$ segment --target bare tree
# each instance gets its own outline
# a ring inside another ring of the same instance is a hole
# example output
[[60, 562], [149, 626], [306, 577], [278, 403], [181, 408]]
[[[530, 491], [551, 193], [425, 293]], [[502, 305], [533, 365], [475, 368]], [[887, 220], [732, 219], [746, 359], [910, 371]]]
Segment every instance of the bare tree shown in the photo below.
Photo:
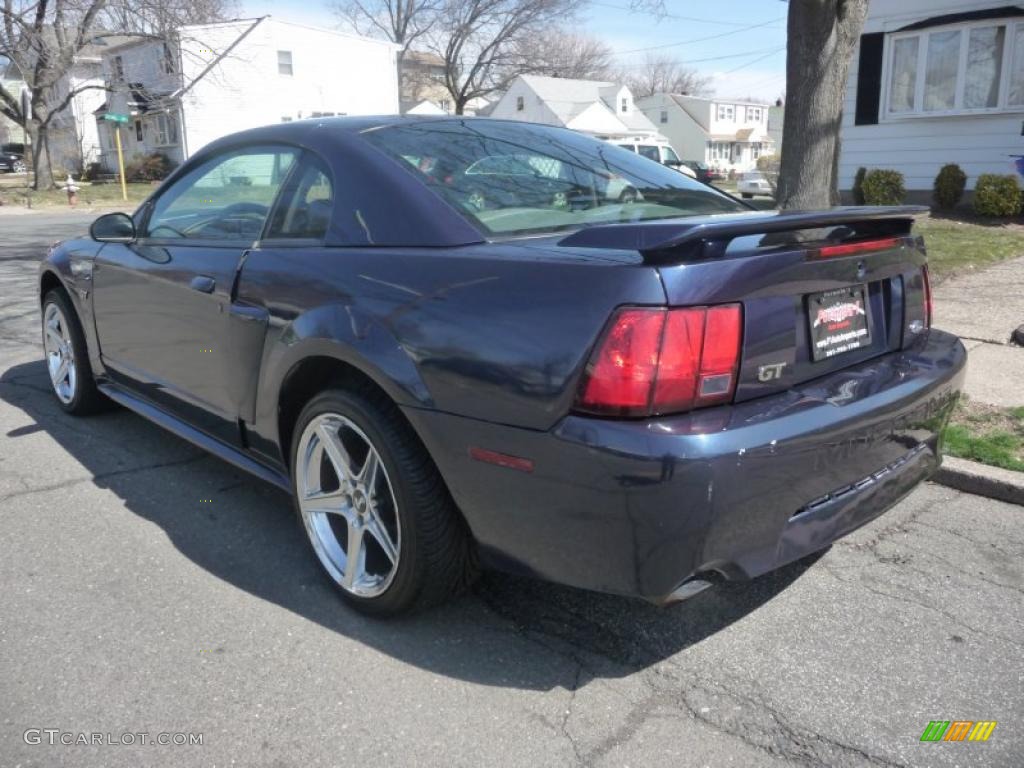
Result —
[[30, 138], [35, 189], [47, 189], [54, 185], [48, 136], [55, 123], [78, 95], [86, 90], [105, 87], [93, 84], [73, 86], [70, 76], [77, 57], [104, 34], [112, 32], [135, 32], [164, 36], [181, 24], [215, 20], [234, 4], [229, 0], [174, 0], [167, 2], [159, 0], [5, 0], [0, 0], [0, 58], [6, 59], [17, 71], [29, 94], [27, 111], [22, 109], [20, 94], [10, 92], [0, 84], [0, 112], [23, 127]]
[[463, 114], [467, 104], [474, 99], [484, 97], [502, 88], [517, 72], [517, 48], [528, 37], [537, 35], [552, 27], [562, 24], [576, 13], [586, 0], [445, 0], [445, 6], [435, 27], [430, 34], [430, 48], [445, 61], [445, 86], [452, 97], [455, 114]]
[[29, 93], [27, 112], [23, 111], [20, 94], [10, 93], [0, 84], [0, 111], [9, 118], [25, 128], [33, 146], [32, 161], [36, 190], [53, 187], [53, 175], [50, 165], [48, 133], [52, 122], [82, 89], [66, 88], [66, 76], [72, 68], [76, 56], [91, 42], [97, 31], [97, 18], [107, 0], [4, 0], [0, 33], [0, 57], [6, 58], [17, 70]]
[[792, 209], [827, 207], [838, 203], [838, 165], [843, 101], [852, 51], [861, 32], [867, 12], [868, 0], [790, 0], [788, 16], [787, 87], [781, 164], [777, 199], [780, 207]]
[[711, 94], [711, 77], [700, 75], [697, 71], [684, 67], [680, 61], [671, 55], [647, 52], [639, 65], [629, 68], [623, 73], [622, 78], [636, 98], [643, 98], [660, 92], [702, 96]]
[[360, 34], [384, 38], [401, 47], [397, 59], [399, 92], [416, 91], [415, 83], [402, 83], [407, 74], [403, 71], [403, 62], [412, 45], [429, 32], [437, 22], [444, 7], [445, 0], [341, 0], [332, 4], [335, 14]]
[[599, 39], [569, 31], [562, 28], [553, 28], [519, 39], [514, 46], [514, 55], [518, 60], [516, 67], [520, 73], [530, 73], [562, 78], [592, 80], [607, 80], [615, 78], [614, 55], [610, 47]]

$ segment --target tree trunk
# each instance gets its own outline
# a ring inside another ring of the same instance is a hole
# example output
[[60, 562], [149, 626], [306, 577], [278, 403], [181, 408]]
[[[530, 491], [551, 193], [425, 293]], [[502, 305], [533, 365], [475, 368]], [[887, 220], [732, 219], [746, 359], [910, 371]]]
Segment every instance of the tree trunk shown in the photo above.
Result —
[[807, 209], [829, 207], [839, 203], [837, 170], [840, 147], [840, 127], [851, 54], [863, 27], [869, 0], [790, 0], [788, 16], [787, 97], [783, 133], [782, 155], [777, 199], [781, 209]]
[[31, 140], [32, 152], [33, 189], [39, 191], [51, 189], [55, 187], [52, 170], [48, 142], [48, 127], [40, 125], [34, 120], [28, 124], [28, 134]]

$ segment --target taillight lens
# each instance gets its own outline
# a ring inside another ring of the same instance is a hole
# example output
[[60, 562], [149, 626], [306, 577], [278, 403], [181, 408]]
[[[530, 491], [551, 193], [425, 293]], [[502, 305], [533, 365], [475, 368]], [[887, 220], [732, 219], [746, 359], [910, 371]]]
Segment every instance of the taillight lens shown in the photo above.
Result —
[[824, 246], [811, 253], [818, 258], [831, 258], [892, 249], [900, 246], [904, 239], [900, 237], [890, 237], [878, 239]]
[[933, 312], [933, 304], [928, 265], [922, 265], [922, 274], [924, 294], [925, 312], [925, 327], [930, 328], [932, 324]]
[[594, 413], [627, 416], [645, 416], [690, 410], [696, 407], [728, 402], [734, 395], [739, 364], [742, 321], [742, 311], [739, 303], [721, 306], [673, 309], [629, 308], [617, 312], [589, 361], [577, 402], [578, 409]]

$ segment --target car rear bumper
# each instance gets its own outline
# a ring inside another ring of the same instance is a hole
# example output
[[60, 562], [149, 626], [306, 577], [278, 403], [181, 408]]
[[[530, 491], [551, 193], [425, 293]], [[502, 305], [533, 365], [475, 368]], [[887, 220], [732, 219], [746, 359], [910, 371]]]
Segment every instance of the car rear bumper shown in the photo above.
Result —
[[[479, 543], [484, 560], [495, 566], [575, 586], [665, 601], [688, 579], [713, 571], [733, 580], [757, 576], [822, 548], [884, 512], [939, 467], [939, 436], [957, 399], [964, 375], [967, 354], [957, 337], [933, 329], [912, 347], [835, 373], [774, 396], [688, 414], [641, 421], [606, 420], [570, 414], [548, 433], [526, 430], [412, 408], [407, 414], [426, 442]], [[532, 473], [474, 461], [468, 454], [473, 446], [532, 460]]]

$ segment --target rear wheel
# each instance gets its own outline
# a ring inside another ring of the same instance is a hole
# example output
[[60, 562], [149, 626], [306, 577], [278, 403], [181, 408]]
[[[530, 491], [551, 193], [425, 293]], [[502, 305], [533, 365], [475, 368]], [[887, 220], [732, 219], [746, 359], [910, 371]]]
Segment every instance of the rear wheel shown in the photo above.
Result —
[[86, 415], [100, 410], [105, 403], [105, 398], [98, 390], [94, 381], [83, 331], [68, 297], [62, 290], [55, 289], [48, 292], [44, 298], [42, 309], [43, 321], [42, 327], [44, 347], [47, 369], [54, 393], [62, 410], [75, 415]]
[[745, 193], [740, 193], [742, 194], [742, 198], [747, 199], [751, 199], [755, 196], [753, 195], [755, 194], [751, 193], [743, 192]]
[[385, 397], [370, 391], [327, 390], [310, 401], [299, 416], [292, 448], [293, 485], [298, 515], [321, 568], [351, 605], [365, 612], [380, 615], [393, 615], [439, 603], [467, 584], [474, 569], [468, 532], [430, 457], [394, 407]]

